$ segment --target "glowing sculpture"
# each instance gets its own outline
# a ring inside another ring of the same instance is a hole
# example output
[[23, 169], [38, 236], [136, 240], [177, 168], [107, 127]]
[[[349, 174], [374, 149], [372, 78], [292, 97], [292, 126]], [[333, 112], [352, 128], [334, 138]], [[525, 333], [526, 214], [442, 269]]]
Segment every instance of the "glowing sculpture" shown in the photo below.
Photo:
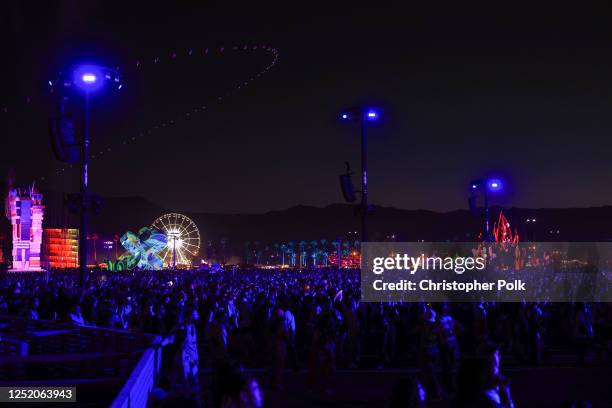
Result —
[[79, 229], [45, 228], [43, 236], [43, 254], [44, 264], [51, 268], [76, 268], [79, 266], [78, 261]]
[[120, 239], [121, 245], [126, 249], [127, 253], [119, 257], [114, 269], [119, 270], [131, 269], [135, 268], [151, 270], [157, 270], [163, 267], [162, 259], [157, 253], [164, 249], [167, 244], [167, 239], [165, 234], [157, 230], [148, 227], [144, 227], [139, 230], [137, 235], [128, 230]]
[[29, 188], [25, 189], [13, 189], [9, 191], [6, 202], [7, 215], [11, 221], [12, 227], [12, 247], [13, 271], [41, 271], [40, 258], [42, 239], [42, 224], [45, 208], [42, 204], [42, 196], [33, 185]]
[[519, 240], [519, 235], [517, 230], [515, 229], [514, 234], [511, 229], [510, 224], [506, 218], [500, 210], [499, 220], [494, 224], [493, 234], [496, 242], [503, 242], [515, 244], [518, 244]]

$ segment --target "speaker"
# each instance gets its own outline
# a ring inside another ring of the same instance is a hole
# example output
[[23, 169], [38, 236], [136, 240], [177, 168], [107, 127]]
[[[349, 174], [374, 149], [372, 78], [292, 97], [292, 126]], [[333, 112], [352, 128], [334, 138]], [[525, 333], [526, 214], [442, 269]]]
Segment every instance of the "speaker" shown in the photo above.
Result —
[[341, 188], [344, 199], [348, 202], [352, 202], [356, 201], [356, 197], [354, 188], [352, 180], [352, 173], [347, 173], [339, 176]]
[[49, 123], [52, 149], [56, 159], [64, 163], [77, 164], [82, 162], [82, 152], [81, 145], [77, 140], [76, 132], [73, 119], [64, 117], [52, 118]]

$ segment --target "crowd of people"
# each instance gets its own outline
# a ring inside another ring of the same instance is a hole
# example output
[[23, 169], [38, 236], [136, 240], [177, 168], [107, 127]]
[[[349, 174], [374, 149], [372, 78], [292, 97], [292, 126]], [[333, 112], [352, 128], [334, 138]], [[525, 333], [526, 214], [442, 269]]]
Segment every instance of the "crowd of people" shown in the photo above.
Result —
[[308, 386], [326, 393], [333, 393], [335, 369], [419, 367], [421, 374], [395, 391], [390, 401], [400, 401], [417, 406], [425, 401], [452, 398], [463, 406], [512, 406], [509, 384], [500, 369], [500, 356], [529, 365], [541, 364], [552, 358], [557, 350], [567, 350], [583, 361], [608, 359], [612, 329], [612, 305], [604, 303], [368, 303], [360, 302], [360, 275], [358, 270], [306, 269], [235, 269], [217, 273], [200, 271], [159, 271], [91, 272], [83, 290], [79, 285], [78, 273], [62, 272], [5, 274], [0, 280], [0, 313], [32, 319], [68, 321], [78, 325], [91, 325], [158, 334], [169, 344], [164, 350], [164, 375], [160, 383], [161, 395], [166, 398], [168, 394], [186, 397], [201, 394], [200, 371], [211, 368], [212, 380], [204, 387], [216, 407], [258, 407], [263, 403], [258, 383], [239, 368], [268, 368], [270, 389], [283, 390], [285, 369], [307, 370]]

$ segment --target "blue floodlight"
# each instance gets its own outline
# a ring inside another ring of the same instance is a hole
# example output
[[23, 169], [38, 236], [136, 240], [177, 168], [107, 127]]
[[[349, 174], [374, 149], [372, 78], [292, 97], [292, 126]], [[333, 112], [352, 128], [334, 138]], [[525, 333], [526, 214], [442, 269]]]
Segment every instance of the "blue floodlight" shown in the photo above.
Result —
[[503, 187], [502, 184], [502, 182], [498, 179], [489, 179], [487, 182], [487, 186], [490, 191], [495, 192], [501, 191]]
[[372, 109], [371, 109], [369, 110], [368, 110], [365, 116], [368, 121], [373, 121], [377, 120], [379, 116], [378, 112]]
[[471, 187], [473, 189], [477, 189], [478, 187], [478, 185], [476, 184], [472, 184]]
[[74, 73], [73, 82], [80, 88], [88, 92], [93, 91], [100, 90], [103, 86], [103, 75], [102, 68], [98, 66], [92, 65], [82, 65], [75, 68]]
[[341, 116], [341, 118], [346, 120], [347, 119], [349, 118], [349, 115], [345, 113], [344, 112]]
[[96, 78], [95, 74], [91, 73], [87, 73], [82, 75], [82, 81], [85, 83], [90, 84], [95, 83], [97, 78]]

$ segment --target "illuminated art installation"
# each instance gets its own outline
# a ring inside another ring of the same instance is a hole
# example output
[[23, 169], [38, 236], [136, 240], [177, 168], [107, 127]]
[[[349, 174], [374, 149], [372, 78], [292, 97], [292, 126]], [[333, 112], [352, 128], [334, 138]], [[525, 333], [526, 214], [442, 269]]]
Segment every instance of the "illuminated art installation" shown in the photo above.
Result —
[[195, 223], [189, 218], [184, 215], [176, 213], [169, 213], [160, 217], [153, 222], [152, 227], [162, 231], [167, 237], [168, 244], [161, 254], [163, 260], [164, 266], [168, 267], [179, 266], [191, 266], [193, 258], [198, 254], [200, 247], [200, 233]]
[[22, 189], [16, 188], [9, 191], [6, 202], [7, 217], [11, 220], [12, 228], [12, 257], [13, 261], [12, 266], [13, 271], [41, 271], [40, 258], [42, 239], [42, 224], [45, 208], [42, 204], [42, 194], [38, 193], [33, 184], [32, 186], [26, 189]]
[[162, 258], [157, 254], [165, 248], [167, 244], [166, 235], [159, 231], [148, 227], [144, 227], [139, 230], [137, 235], [128, 230], [120, 239], [122, 246], [126, 249], [127, 253], [119, 257], [115, 265], [112, 269], [119, 270], [124, 270], [137, 268], [141, 269], [154, 270], [162, 269], [163, 265]]
[[49, 228], [45, 228], [43, 235], [43, 255], [44, 265], [53, 268], [77, 268], [79, 265], [78, 261], [79, 229]]
[[495, 242], [503, 242], [515, 244], [518, 244], [519, 240], [519, 235], [517, 230], [515, 229], [514, 234], [511, 229], [510, 224], [506, 218], [500, 210], [500, 214], [497, 222], [495, 223], [493, 231], [493, 235], [495, 239]]

